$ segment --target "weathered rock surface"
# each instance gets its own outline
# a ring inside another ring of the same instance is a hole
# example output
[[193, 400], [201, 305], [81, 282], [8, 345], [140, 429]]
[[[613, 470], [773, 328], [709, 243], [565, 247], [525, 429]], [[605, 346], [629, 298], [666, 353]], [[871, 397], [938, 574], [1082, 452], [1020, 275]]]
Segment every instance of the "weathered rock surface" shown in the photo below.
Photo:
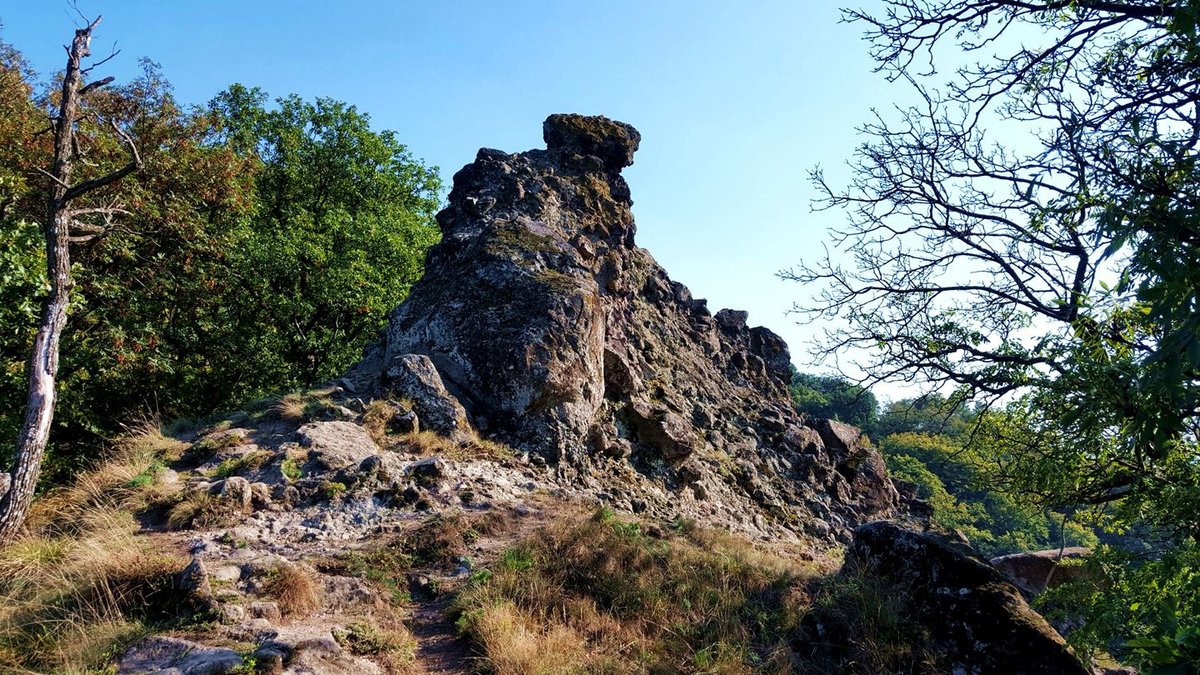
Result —
[[1088, 573], [1084, 567], [1060, 565], [1060, 561], [1079, 560], [1087, 556], [1092, 551], [1085, 547], [1067, 547], [1065, 548], [1012, 554], [993, 558], [990, 562], [1002, 575], [1029, 596], [1034, 596], [1068, 581], [1080, 578]]
[[165, 636], [151, 636], [142, 640], [125, 653], [117, 665], [117, 672], [123, 674], [134, 674], [155, 673], [159, 675], [220, 675], [231, 672], [243, 663], [241, 655], [229, 648], [204, 646], [184, 639]]
[[847, 552], [847, 563], [860, 566], [870, 573], [892, 581], [912, 600], [911, 608], [931, 636], [933, 649], [948, 672], [1077, 675], [1089, 673], [1045, 619], [1029, 607], [1019, 591], [985, 561], [976, 557], [972, 551], [934, 535], [906, 530], [893, 523], [880, 521], [861, 526], [854, 531], [854, 540]]
[[468, 422], [486, 436], [522, 449], [570, 474], [587, 476], [603, 485], [629, 485], [628, 468], [661, 492], [647, 507], [712, 501], [726, 512], [742, 512], [746, 518], [845, 539], [853, 525], [889, 515], [899, 500], [878, 456], [851, 426], [804, 422], [791, 406], [787, 392], [790, 359], [785, 341], [765, 328], [748, 326], [746, 312], [723, 310], [714, 314], [634, 243], [635, 225], [629, 188], [619, 171], [631, 163], [641, 137], [631, 126], [603, 118], [553, 114], [543, 125], [547, 149], [513, 154], [486, 148], [456, 175], [448, 207], [437, 216], [444, 238], [429, 254], [425, 275], [404, 302], [392, 312], [386, 333], [344, 380], [357, 392], [412, 398], [423, 425], [451, 434]]

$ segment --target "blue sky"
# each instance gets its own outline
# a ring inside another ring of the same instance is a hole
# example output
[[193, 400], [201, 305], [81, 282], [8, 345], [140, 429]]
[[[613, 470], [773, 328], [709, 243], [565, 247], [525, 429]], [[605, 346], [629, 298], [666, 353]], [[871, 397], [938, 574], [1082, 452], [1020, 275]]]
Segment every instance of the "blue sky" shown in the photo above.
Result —
[[[859, 26], [839, 24], [836, 3], [789, 0], [615, 0], [387, 2], [107, 0], [78, 0], [82, 13], [105, 15], [92, 46], [97, 54], [107, 54], [115, 41], [122, 53], [96, 73], [131, 78], [142, 55], [160, 63], [181, 101], [201, 103], [234, 81], [261, 87], [273, 95], [331, 96], [359, 106], [379, 129], [394, 129], [415, 155], [440, 168], [446, 180], [482, 146], [518, 151], [541, 146], [541, 121], [555, 111], [601, 114], [634, 124], [644, 137], [636, 162], [625, 174], [633, 189], [639, 244], [712, 308], [731, 307], [749, 310], [752, 324], [766, 325], [787, 338], [797, 367], [814, 371], [806, 343], [814, 332], [785, 314], [794, 302], [803, 302], [810, 291], [776, 278], [778, 270], [820, 255], [828, 227], [841, 221], [838, 213], [811, 213], [807, 170], [821, 164], [835, 183], [845, 176], [844, 163], [861, 141], [854, 132], [875, 107], [885, 108], [901, 93], [873, 71]], [[43, 75], [62, 67], [64, 45], [78, 21], [62, 0], [2, 0], [3, 38], [21, 49]]]

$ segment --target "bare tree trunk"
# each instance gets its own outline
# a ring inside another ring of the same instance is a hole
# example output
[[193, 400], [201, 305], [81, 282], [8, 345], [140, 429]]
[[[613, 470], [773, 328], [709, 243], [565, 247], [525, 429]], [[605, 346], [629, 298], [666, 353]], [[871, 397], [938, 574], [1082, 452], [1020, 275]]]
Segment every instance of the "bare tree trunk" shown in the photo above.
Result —
[[86, 27], [77, 30], [71, 45], [62, 86], [62, 95], [55, 127], [53, 165], [47, 175], [53, 181], [44, 228], [47, 266], [50, 290], [43, 307], [41, 324], [37, 332], [28, 365], [29, 384], [26, 414], [18, 438], [12, 466], [7, 474], [0, 475], [0, 544], [9, 541], [20, 531], [32, 501], [49, 437], [54, 411], [61, 334], [66, 324], [71, 286], [69, 247], [74, 216], [68, 207], [72, 200], [97, 188], [110, 183], [140, 168], [141, 160], [131, 140], [114, 125], [114, 129], [128, 145], [134, 159], [123, 168], [106, 176], [71, 187], [70, 181], [74, 156], [74, 133], [79, 114], [80, 86], [84, 73], [80, 63], [89, 55], [92, 31], [100, 21], [99, 17]]

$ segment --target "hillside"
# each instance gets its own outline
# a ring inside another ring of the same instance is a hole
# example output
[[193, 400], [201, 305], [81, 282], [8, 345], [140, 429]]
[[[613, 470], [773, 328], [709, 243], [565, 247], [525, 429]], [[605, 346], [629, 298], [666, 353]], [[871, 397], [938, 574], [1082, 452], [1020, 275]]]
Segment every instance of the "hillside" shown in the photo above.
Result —
[[601, 117], [553, 114], [543, 125], [547, 149], [513, 154], [486, 148], [456, 176], [448, 207], [437, 216], [444, 237], [429, 253], [425, 273], [359, 364], [321, 389], [260, 402], [222, 419], [130, 434], [110, 463], [36, 502], [26, 537], [0, 553], [5, 605], [0, 612], [0, 657], [27, 670], [201, 673], [250, 672], [869, 672], [1088, 673], [1022, 594], [964, 543], [929, 531], [920, 502], [899, 497], [878, 452], [854, 426], [799, 415], [789, 401], [790, 356], [784, 340], [732, 309], [713, 313], [636, 245], [629, 189], [619, 172], [632, 162], [640, 137], [633, 127]]

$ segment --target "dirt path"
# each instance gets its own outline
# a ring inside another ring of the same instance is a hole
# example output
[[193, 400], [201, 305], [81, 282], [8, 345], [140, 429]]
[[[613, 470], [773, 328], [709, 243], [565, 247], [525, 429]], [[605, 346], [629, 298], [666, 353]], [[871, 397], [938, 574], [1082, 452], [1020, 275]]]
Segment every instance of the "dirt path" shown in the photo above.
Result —
[[455, 625], [447, 616], [452, 600], [446, 595], [436, 598], [418, 602], [413, 610], [412, 621], [410, 629], [418, 641], [416, 660], [419, 672], [434, 674], [455, 674], [471, 672], [471, 660], [467, 647], [457, 634]]

